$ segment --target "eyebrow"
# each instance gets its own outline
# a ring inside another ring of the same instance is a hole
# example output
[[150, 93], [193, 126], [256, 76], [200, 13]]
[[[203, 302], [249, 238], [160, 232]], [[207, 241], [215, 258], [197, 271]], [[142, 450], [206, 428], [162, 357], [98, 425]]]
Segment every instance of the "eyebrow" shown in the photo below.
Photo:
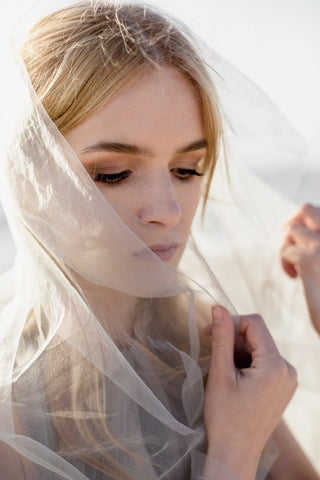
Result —
[[[102, 151], [112, 152], [119, 153], [124, 153], [132, 155], [151, 156], [155, 154], [149, 149], [144, 147], [131, 144], [112, 142], [101, 141], [93, 145], [87, 147], [83, 149], [81, 153], [88, 153]], [[208, 144], [206, 139], [202, 139], [191, 143], [184, 147], [180, 149], [175, 153], [182, 154], [201, 149], [206, 148]]]

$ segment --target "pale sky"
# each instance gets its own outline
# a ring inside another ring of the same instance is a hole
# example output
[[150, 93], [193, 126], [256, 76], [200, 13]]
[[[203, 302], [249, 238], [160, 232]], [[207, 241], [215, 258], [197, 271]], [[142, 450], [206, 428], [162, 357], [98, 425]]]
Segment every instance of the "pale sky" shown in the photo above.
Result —
[[172, 10], [189, 23], [209, 44], [267, 92], [303, 136], [307, 138], [313, 155], [320, 157], [320, 118], [320, 0], [199, 0], [195, 1], [185, 0], [165, 0], [162, 5], [172, 5]]

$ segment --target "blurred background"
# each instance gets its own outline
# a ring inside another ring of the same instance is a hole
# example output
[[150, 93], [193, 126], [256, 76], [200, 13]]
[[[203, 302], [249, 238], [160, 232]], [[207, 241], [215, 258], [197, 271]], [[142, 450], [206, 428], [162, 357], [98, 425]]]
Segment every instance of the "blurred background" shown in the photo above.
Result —
[[[305, 166], [304, 188], [301, 201], [317, 201], [318, 196], [320, 151], [319, 119], [320, 111], [320, 0], [164, 0], [149, 2], [158, 5], [187, 23], [203, 40], [261, 87], [279, 107], [296, 130], [306, 139], [309, 150], [309, 159]], [[1, 9], [0, 48], [0, 57], [3, 65], [8, 55], [7, 39], [14, 25], [23, 18], [31, 8], [36, 8], [34, 0], [16, 0], [12, 2], [0, 0]], [[3, 211], [0, 204], [0, 274], [13, 264], [15, 249], [8, 229]], [[272, 169], [272, 159], [270, 159], [270, 169]], [[1, 75], [5, 75], [5, 67]], [[1, 115], [6, 115], [3, 109]]]

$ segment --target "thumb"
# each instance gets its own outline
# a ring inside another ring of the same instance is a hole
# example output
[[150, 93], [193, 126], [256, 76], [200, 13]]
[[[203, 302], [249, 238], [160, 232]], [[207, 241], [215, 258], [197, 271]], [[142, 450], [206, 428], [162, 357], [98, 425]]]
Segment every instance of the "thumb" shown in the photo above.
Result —
[[212, 309], [212, 337], [211, 341], [212, 349], [210, 370], [212, 375], [217, 376], [221, 376], [225, 377], [226, 372], [234, 372], [235, 367], [234, 364], [234, 352], [235, 332], [232, 318], [227, 310], [220, 306], [214, 306]]

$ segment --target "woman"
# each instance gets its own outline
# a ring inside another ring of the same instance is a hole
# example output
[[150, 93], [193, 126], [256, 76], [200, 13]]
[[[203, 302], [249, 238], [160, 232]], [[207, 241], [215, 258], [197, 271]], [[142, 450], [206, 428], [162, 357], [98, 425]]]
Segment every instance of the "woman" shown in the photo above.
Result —
[[[18, 119], [8, 140], [2, 196], [19, 252], [13, 300], [4, 307], [1, 319], [3, 330], [1, 397], [2, 426], [1, 469], [6, 478], [137, 479], [173, 478], [240, 479], [265, 478], [274, 462], [269, 478], [320, 478], [279, 419], [296, 388], [295, 370], [281, 357], [261, 318], [249, 315], [237, 318], [222, 290], [212, 277], [204, 290], [197, 284], [194, 267], [210, 276], [188, 238], [202, 190], [206, 202], [221, 143], [222, 129], [216, 94], [204, 62], [192, 46], [189, 34], [149, 8], [133, 5], [117, 7], [109, 4], [82, 2], [54, 13], [41, 20], [31, 31], [20, 51], [27, 73], [22, 84]], [[278, 452], [272, 455], [268, 442], [274, 431]], [[234, 343], [239, 351], [234, 360]]]

